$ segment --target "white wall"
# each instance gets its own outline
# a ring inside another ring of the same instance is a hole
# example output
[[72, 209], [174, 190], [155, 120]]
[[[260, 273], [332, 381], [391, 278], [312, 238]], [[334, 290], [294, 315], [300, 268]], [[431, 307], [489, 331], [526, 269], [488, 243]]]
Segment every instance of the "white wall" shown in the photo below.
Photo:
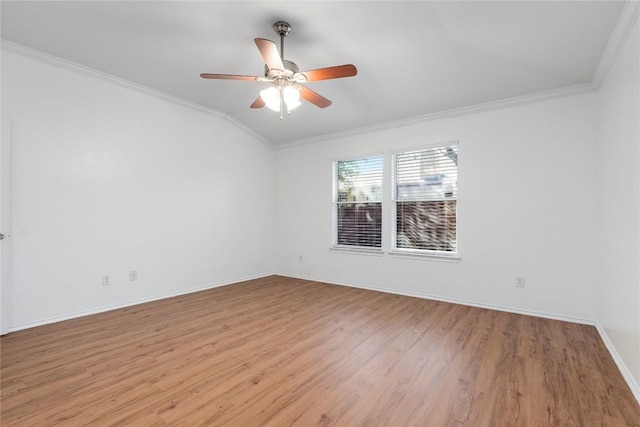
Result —
[[601, 224], [601, 249], [599, 262], [602, 266], [602, 274], [596, 285], [596, 295], [598, 303], [597, 319], [634, 379], [636, 396], [640, 399], [640, 311], [640, 25], [637, 21], [599, 91], [600, 115], [599, 155]]
[[[273, 273], [274, 187], [274, 150], [222, 118], [70, 70], [62, 69], [12, 52], [2, 51], [2, 113], [10, 116], [12, 127], [12, 192], [13, 248], [11, 330], [112, 307]], [[101, 286], [102, 274], [111, 274], [112, 286]], [[128, 275], [130, 269], [138, 270], [139, 280], [130, 283]]]
[[[396, 292], [449, 299], [575, 319], [593, 319], [595, 315], [594, 296], [598, 239], [596, 207], [596, 94], [590, 93], [452, 118], [424, 121], [417, 124], [277, 150], [277, 271], [281, 274], [312, 278], [330, 282], [390, 290]], [[397, 258], [386, 254], [380, 257], [330, 251], [332, 228], [331, 220], [332, 160], [383, 151], [386, 157], [383, 249], [388, 250], [390, 239], [390, 151], [451, 140], [459, 140], [459, 213], [458, 232], [461, 261], [455, 263]], [[515, 276], [526, 276], [525, 289], [515, 287]]]

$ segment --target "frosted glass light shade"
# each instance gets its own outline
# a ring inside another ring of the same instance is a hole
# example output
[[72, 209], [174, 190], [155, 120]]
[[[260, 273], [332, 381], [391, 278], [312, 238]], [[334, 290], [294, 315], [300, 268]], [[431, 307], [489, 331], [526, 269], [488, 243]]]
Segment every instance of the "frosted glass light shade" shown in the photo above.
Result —
[[281, 89], [273, 86], [260, 91], [260, 96], [268, 108], [279, 113], [281, 104], [280, 94], [282, 90], [283, 100], [287, 107], [287, 111], [291, 111], [301, 105], [299, 90], [292, 86], [286, 86]]
[[292, 86], [286, 86], [283, 91], [284, 100], [286, 104], [289, 111], [294, 109], [301, 105], [300, 100], [300, 94], [298, 89]]
[[280, 109], [280, 96], [279, 92], [277, 88], [272, 86], [268, 88], [261, 91], [260, 96], [265, 103], [268, 108], [279, 113]]

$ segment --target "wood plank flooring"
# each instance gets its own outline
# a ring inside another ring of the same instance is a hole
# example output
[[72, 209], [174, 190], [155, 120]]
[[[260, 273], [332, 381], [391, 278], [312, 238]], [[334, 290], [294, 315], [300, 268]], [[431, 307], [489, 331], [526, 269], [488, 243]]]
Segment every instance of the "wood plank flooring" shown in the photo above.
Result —
[[640, 426], [640, 408], [593, 327], [495, 311], [275, 276], [12, 333], [1, 338], [1, 426], [75, 426], [79, 425], [186, 426], [208, 425], [241, 426], [365, 426]]

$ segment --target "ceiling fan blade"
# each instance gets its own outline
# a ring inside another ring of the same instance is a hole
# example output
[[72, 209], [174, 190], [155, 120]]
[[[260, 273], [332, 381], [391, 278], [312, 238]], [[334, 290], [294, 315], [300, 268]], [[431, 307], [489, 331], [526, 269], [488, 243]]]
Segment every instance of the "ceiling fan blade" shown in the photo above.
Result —
[[284, 65], [278, 51], [276, 44], [272, 41], [266, 39], [256, 38], [254, 40], [267, 66], [270, 70], [273, 69], [284, 71]]
[[254, 81], [258, 79], [258, 77], [254, 76], [239, 75], [221, 74], [215, 74], [203, 73], [199, 76], [206, 79], [219, 79], [242, 80], [254, 80]]
[[306, 81], [316, 81], [348, 77], [357, 75], [357, 70], [355, 66], [351, 64], [337, 66], [324, 68], [301, 72], [300, 74], [304, 75], [306, 77]]
[[331, 105], [331, 101], [325, 98], [314, 91], [304, 86], [300, 86], [300, 96], [307, 101], [321, 108], [325, 108]]
[[251, 104], [250, 108], [252, 108], [256, 109], [261, 108], [265, 106], [265, 103], [261, 96], [258, 96], [256, 100]]

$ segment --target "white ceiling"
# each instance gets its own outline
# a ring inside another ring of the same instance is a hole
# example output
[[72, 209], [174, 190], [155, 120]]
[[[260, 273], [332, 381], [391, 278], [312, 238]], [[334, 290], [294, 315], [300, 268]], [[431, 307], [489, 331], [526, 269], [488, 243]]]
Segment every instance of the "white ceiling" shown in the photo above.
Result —
[[[330, 134], [543, 91], [590, 83], [625, 2], [613, 1], [552, 1], [444, 2], [410, 1], [292, 2], [270, 1], [245, 2], [199, 1], [43, 1], [1, 1], [2, 38], [228, 114], [276, 146]], [[261, 75], [264, 63], [252, 39], [258, 37], [279, 40], [271, 25], [278, 20], [288, 20], [294, 29], [285, 41], [285, 58], [297, 63], [302, 70], [352, 63], [358, 67], [357, 77], [309, 83], [309, 87], [333, 101], [333, 105], [323, 110], [307, 102], [282, 121], [273, 110], [248, 108], [266, 83], [200, 79], [200, 72]]]

